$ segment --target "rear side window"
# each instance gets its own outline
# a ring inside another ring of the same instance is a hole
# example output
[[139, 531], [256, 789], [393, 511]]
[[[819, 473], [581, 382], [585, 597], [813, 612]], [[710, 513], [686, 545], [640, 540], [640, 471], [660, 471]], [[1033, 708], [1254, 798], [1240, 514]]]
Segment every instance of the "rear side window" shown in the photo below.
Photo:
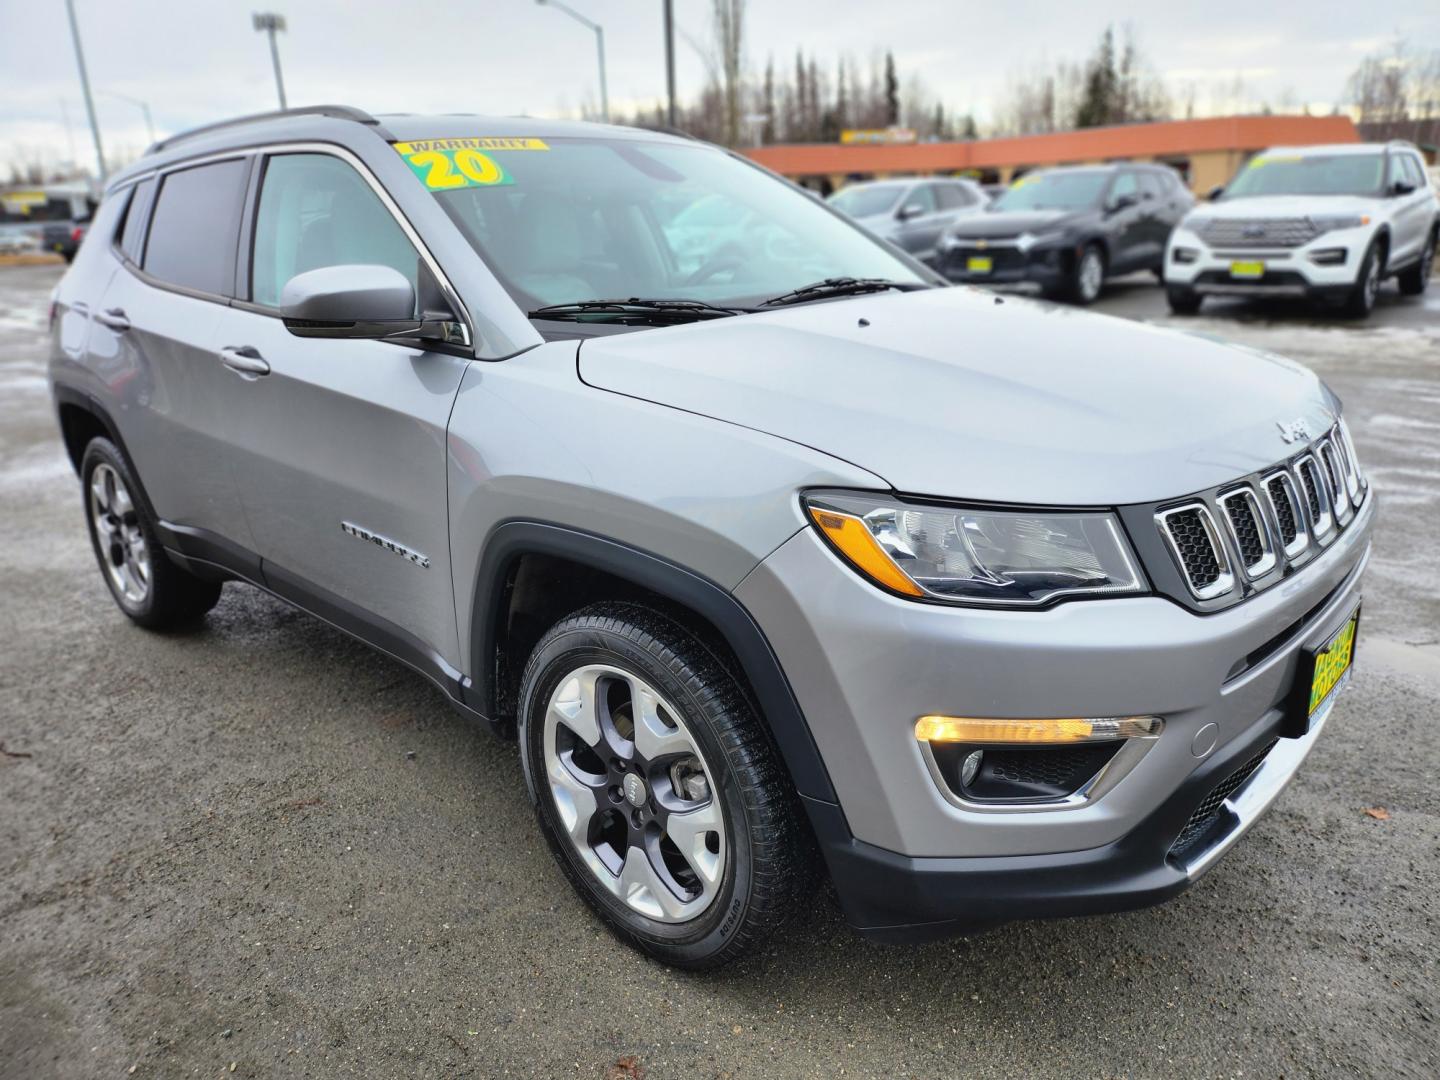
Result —
[[339, 265], [372, 264], [394, 268], [417, 286], [419, 255], [393, 216], [358, 172], [345, 162], [329, 154], [288, 154], [271, 157], [266, 167], [255, 225], [251, 299], [258, 305], [278, 307], [282, 288], [292, 277], [310, 270]]
[[970, 205], [974, 202], [974, 198], [964, 186], [957, 184], [936, 185], [936, 191], [940, 209], [944, 210], [960, 208]]
[[136, 185], [131, 196], [119, 242], [120, 249], [127, 260], [138, 265], [141, 258], [145, 225], [148, 218], [154, 193], [155, 180], [151, 178]]
[[161, 182], [145, 246], [143, 270], [162, 281], [212, 295], [229, 296], [233, 294], [235, 255], [243, 196], [248, 176], [248, 159], [234, 159], [168, 173]]

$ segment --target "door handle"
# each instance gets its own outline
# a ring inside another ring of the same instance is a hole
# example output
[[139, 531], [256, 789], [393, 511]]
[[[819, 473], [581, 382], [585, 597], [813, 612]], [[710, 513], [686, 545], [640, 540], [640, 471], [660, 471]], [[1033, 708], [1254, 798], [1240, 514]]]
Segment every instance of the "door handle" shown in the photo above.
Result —
[[222, 363], [229, 368], [243, 375], [254, 377], [270, 374], [271, 367], [258, 353], [254, 348], [246, 346], [237, 348], [231, 347], [222, 348], [219, 353]]
[[131, 325], [122, 308], [111, 308], [103, 311], [95, 316], [96, 321], [108, 328], [117, 332], [127, 331]]

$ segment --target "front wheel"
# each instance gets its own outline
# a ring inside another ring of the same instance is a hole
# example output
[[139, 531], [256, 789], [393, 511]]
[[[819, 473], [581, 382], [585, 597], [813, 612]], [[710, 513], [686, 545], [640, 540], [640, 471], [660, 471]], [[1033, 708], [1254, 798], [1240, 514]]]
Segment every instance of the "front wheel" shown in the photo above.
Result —
[[1166, 297], [1169, 308], [1173, 314], [1187, 316], [1195, 314], [1199, 311], [1204, 298], [1192, 289], [1172, 286], [1166, 288]]
[[1398, 285], [1403, 295], [1419, 295], [1425, 292], [1432, 275], [1437, 245], [1437, 234], [1440, 230], [1432, 230], [1427, 240], [1420, 259], [1416, 265], [1397, 275]]
[[521, 745], [527, 783], [551, 849], [570, 883], [621, 939], [667, 964], [694, 969], [717, 967], [755, 948], [794, 910], [809, 881], [808, 860], [797, 798], [744, 692], [697, 638], [658, 611], [632, 604], [598, 604], [566, 618], [550, 629], [535, 647], [522, 678], [520, 701]]
[[1105, 262], [1104, 255], [1098, 245], [1091, 243], [1083, 249], [1072, 270], [1067, 290], [1068, 296], [1073, 302], [1087, 306], [1097, 300], [1102, 290], [1105, 273]]
[[1343, 313], [1350, 318], [1362, 319], [1369, 316], [1374, 308], [1379, 290], [1383, 255], [1377, 244], [1373, 243], [1366, 250], [1356, 282], [1343, 305]]

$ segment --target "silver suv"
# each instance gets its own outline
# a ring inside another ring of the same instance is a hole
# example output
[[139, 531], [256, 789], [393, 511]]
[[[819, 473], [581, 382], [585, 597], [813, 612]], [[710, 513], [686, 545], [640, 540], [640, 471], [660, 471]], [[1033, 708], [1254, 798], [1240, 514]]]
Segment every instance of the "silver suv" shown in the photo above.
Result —
[[[822, 867], [854, 927], [875, 939], [912, 940], [973, 931], [1010, 919], [1114, 911], [1177, 895], [1237, 840], [1298, 770], [1348, 675], [1375, 506], [1333, 394], [1303, 366], [1202, 339], [956, 287], [744, 158], [683, 138], [610, 127], [472, 116], [381, 117], [330, 106], [238, 121], [167, 140], [115, 179], [52, 307], [54, 396], [103, 579], [128, 618], [155, 631], [190, 624], [215, 605], [226, 581], [260, 587], [364, 640], [433, 681], [459, 711], [519, 740], [528, 791], [563, 874], [622, 939], [673, 965], [711, 967], [743, 954], [799, 908]], [[734, 224], [704, 246], [685, 209], [729, 203]]]

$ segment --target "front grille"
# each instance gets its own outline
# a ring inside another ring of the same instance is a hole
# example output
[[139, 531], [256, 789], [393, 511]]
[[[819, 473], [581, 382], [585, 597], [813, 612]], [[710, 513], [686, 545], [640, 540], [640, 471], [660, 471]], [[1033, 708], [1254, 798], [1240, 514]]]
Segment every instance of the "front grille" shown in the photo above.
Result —
[[1295, 508], [1292, 504], [1290, 490], [1281, 476], [1277, 475], [1268, 480], [1267, 490], [1276, 518], [1282, 545], [1288, 550], [1299, 535], [1295, 513]]
[[1176, 555], [1192, 590], [1200, 597], [1228, 587], [1226, 561], [1217, 544], [1217, 538], [1207, 509], [1202, 506], [1190, 506], [1171, 511], [1163, 515], [1164, 527]]
[[1180, 834], [1171, 846], [1170, 854], [1181, 859], [1205, 837], [1220, 811], [1225, 800], [1243, 785], [1261, 765], [1278, 740], [1272, 739], [1262, 750], [1225, 778], [1210, 792], [1192, 814]]
[[1259, 519], [1252, 499], [1246, 490], [1223, 497], [1221, 501], [1232, 530], [1241, 558], [1242, 565], [1249, 571], [1253, 571], [1265, 562], [1269, 553], [1267, 544], [1262, 532], [1263, 526]]
[[1201, 229], [1200, 234], [1212, 247], [1239, 248], [1294, 248], [1308, 243], [1320, 234], [1307, 217], [1266, 219], [1214, 219]]
[[1348, 512], [1349, 500], [1345, 485], [1344, 473], [1336, 457], [1335, 444], [1328, 440], [1320, 446], [1319, 456], [1324, 468], [1334, 506], [1341, 516]]
[[1086, 745], [1071, 747], [1048, 747], [1039, 749], [1028, 747], [1000, 747], [985, 751], [985, 762], [995, 780], [1024, 785], [1062, 789], [1067, 792], [1073, 791], [1091, 777], [1114, 755], [1116, 747], [1103, 744]]
[[1300, 464], [1299, 470], [1302, 486], [1312, 522], [1317, 522], [1321, 521], [1322, 507], [1318, 475], [1313, 460], [1308, 458]]

